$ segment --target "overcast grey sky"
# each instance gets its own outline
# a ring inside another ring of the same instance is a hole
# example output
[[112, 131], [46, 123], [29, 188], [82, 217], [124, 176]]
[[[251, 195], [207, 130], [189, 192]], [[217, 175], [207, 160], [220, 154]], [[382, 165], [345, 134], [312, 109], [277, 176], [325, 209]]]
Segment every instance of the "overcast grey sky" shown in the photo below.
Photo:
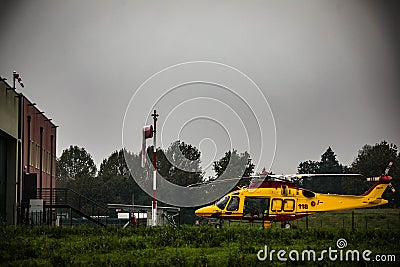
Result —
[[[246, 74], [258, 85], [270, 106], [275, 120], [277, 137], [276, 152], [272, 170], [277, 173], [294, 173], [299, 163], [307, 159], [318, 160], [328, 146], [332, 147], [341, 163], [350, 164], [363, 144], [374, 144], [383, 140], [400, 145], [400, 9], [396, 1], [178, 1], [2, 1], [0, 23], [0, 75], [11, 80], [13, 70], [20, 72], [26, 86], [23, 92], [58, 125], [57, 155], [70, 145], [84, 146], [98, 164], [115, 150], [122, 147], [122, 128], [125, 111], [132, 127], [126, 132], [130, 137], [127, 146], [138, 153], [141, 141], [140, 126], [158, 93], [169, 88], [182, 77], [181, 72], [171, 73], [167, 85], [162, 78], [157, 83], [161, 91], [148, 87], [149, 94], [136, 99], [135, 106], [128, 108], [129, 101], [142, 83], [152, 75], [169, 66], [195, 60], [219, 62], [233, 67]], [[274, 133], [270, 128], [273, 124], [267, 106], [257, 101], [262, 99], [254, 88], [250, 89], [238, 82], [239, 97], [229, 91], [207, 84], [189, 85], [165, 97], [156, 108], [160, 110], [160, 124], [164, 124], [163, 147], [176, 137], [178, 130], [182, 127], [181, 138], [196, 145], [200, 143], [205, 166], [214, 155], [220, 156], [231, 146], [239, 149], [247, 146], [249, 141], [243, 128], [248, 132], [256, 132], [254, 137], [250, 137], [253, 161], [259, 162], [258, 168], [269, 167], [273, 154]], [[220, 71], [205, 68], [186, 75], [195, 80], [211, 76]], [[257, 130], [253, 114], [239, 100], [244, 97], [258, 118], [266, 120], [264, 126]], [[221, 75], [212, 77], [228, 84], [241, 76]], [[216, 120], [204, 120], [199, 124], [187, 121], [197, 116], [212, 117]], [[233, 146], [224, 136], [227, 128], [235, 139]], [[264, 150], [256, 152], [262, 140]]]

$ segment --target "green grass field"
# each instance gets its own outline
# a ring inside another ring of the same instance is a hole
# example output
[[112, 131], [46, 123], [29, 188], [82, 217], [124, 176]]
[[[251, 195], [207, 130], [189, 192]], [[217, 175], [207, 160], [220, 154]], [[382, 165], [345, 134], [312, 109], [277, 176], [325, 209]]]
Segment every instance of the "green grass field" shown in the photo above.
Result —
[[[289, 265], [296, 266], [313, 265], [326, 266], [352, 266], [356, 265], [383, 266], [382, 262], [365, 262], [362, 258], [357, 262], [341, 260], [332, 261], [326, 256], [319, 262], [307, 261], [294, 261], [282, 262], [278, 260], [275, 253], [272, 262], [268, 259], [260, 262], [257, 257], [257, 252], [266, 245], [270, 250], [298, 250], [301, 254], [302, 250], [315, 250], [319, 256], [321, 251], [328, 248], [337, 249], [336, 241], [343, 237], [347, 242], [347, 246], [342, 250], [357, 250], [361, 252], [367, 249], [373, 251], [369, 258], [374, 259], [374, 255], [393, 255], [397, 261], [384, 262], [384, 266], [398, 266], [400, 259], [400, 231], [398, 222], [391, 224], [391, 230], [386, 227], [373, 228], [373, 220], [384, 220], [380, 217], [385, 213], [386, 218], [396, 219], [398, 210], [380, 210], [371, 220], [371, 227], [357, 227], [353, 230], [347, 227], [314, 227], [309, 217], [309, 231], [299, 225], [291, 229], [282, 229], [276, 226], [270, 229], [262, 229], [261, 225], [239, 224], [229, 226], [225, 224], [221, 230], [211, 226], [191, 226], [185, 225], [175, 228], [171, 227], [137, 228], [124, 229], [113, 227], [102, 228], [98, 227], [36, 227], [0, 226], [0, 266], [166, 266], [248, 266], [263, 265], [284, 266]], [[315, 226], [319, 225], [318, 221], [321, 215], [328, 221], [330, 214], [317, 214]], [[336, 215], [336, 219], [340, 222], [340, 215]], [[349, 215], [344, 213], [345, 219]], [[393, 218], [389, 214], [393, 213]]]

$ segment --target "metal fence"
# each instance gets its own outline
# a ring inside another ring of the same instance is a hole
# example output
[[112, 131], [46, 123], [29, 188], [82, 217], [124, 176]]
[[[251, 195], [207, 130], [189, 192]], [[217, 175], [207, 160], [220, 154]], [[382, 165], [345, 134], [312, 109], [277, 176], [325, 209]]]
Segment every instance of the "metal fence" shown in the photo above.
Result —
[[340, 228], [363, 229], [400, 229], [400, 209], [369, 209], [367, 210], [356, 210], [332, 212], [313, 214], [292, 222], [292, 226], [300, 228]]
[[[322, 229], [326, 228], [345, 229], [394, 229], [392, 230], [400, 229], [400, 209], [382, 208], [384, 209], [358, 209], [354, 210], [330, 212], [311, 214], [305, 217], [290, 222], [292, 228], [309, 229]], [[223, 224], [231, 225], [240, 224], [245, 224], [251, 226], [262, 227], [263, 223], [262, 221], [257, 221], [251, 222], [244, 220], [240, 221], [234, 220], [236, 221], [227, 221]], [[281, 222], [271, 224], [273, 228], [281, 228]]]
[[92, 200], [68, 188], [41, 188], [43, 189], [38, 189], [37, 196], [40, 195], [44, 202], [44, 209], [41, 216], [42, 220], [38, 220], [40, 215], [37, 212], [30, 214], [29, 222], [30, 224], [39, 225], [43, 223], [50, 225], [67, 225], [90, 224], [94, 224], [107, 225], [108, 209]]

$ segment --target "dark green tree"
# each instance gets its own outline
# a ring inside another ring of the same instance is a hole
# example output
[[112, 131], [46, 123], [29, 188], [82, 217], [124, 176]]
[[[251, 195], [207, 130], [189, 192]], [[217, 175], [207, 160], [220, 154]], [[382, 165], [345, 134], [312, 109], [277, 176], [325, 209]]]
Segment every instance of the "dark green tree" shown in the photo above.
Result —
[[67, 149], [63, 150], [61, 157], [56, 160], [56, 172], [58, 180], [71, 180], [81, 177], [93, 177], [96, 175], [97, 169], [91, 155], [83, 148], [76, 146], [71, 146]]
[[[301, 162], [298, 167], [299, 173], [304, 173], [339, 174], [343, 173], [343, 167], [338, 161], [334, 152], [331, 147], [327, 147], [329, 148], [321, 155], [321, 159], [319, 162], [308, 160], [310, 161]], [[343, 193], [343, 184], [346, 178], [338, 176], [322, 176], [320, 177], [316, 177], [308, 178], [304, 180], [304, 186], [312, 190], [322, 193]]]
[[390, 201], [390, 206], [400, 206], [399, 188], [400, 184], [400, 154], [396, 145], [387, 143], [386, 141], [383, 141], [372, 146], [370, 145], [364, 145], [362, 149], [358, 151], [358, 156], [351, 165], [350, 170], [355, 173], [359, 173], [363, 175], [363, 179], [362, 183], [364, 191], [368, 189], [372, 184], [364, 181], [365, 177], [370, 177], [379, 176], [383, 174], [390, 161], [394, 163], [389, 172], [389, 175], [393, 177], [392, 184], [397, 191], [394, 195], [388, 188], [382, 196]]
[[[158, 174], [168, 181], [177, 185], [185, 186], [198, 183], [203, 181], [203, 175], [200, 163], [201, 163], [200, 158], [201, 153], [196, 147], [177, 140], [170, 145], [165, 151], [161, 149], [157, 149], [157, 170]], [[180, 215], [180, 219], [181, 223], [194, 223], [195, 219], [195, 213], [194, 215], [195, 208], [181, 208]], [[152, 172], [153, 147], [151, 145], [147, 150], [148, 158], [151, 160], [147, 162], [146, 172], [151, 174]], [[164, 205], [163, 203], [159, 202], [159, 205]], [[147, 177], [152, 177], [152, 175], [147, 175]]]
[[[251, 161], [250, 155], [246, 152], [238, 154], [237, 150], [233, 149], [234, 150], [226, 152], [224, 156], [220, 160], [213, 162], [213, 169], [216, 174], [216, 179], [222, 179], [220, 180], [234, 178], [249, 177], [254, 171], [255, 166]], [[236, 186], [247, 186], [250, 182], [249, 178], [246, 180], [241, 180]]]
[[306, 161], [299, 164], [298, 169], [298, 173], [301, 174], [313, 174], [317, 172], [319, 167], [319, 162], [310, 160]]
[[338, 161], [335, 154], [331, 148], [329, 146], [325, 153], [324, 152], [321, 156], [321, 160], [318, 165], [318, 169], [317, 169], [316, 173], [337, 174], [343, 173], [343, 167]]
[[[91, 155], [83, 148], [76, 146], [71, 146], [63, 151], [61, 157], [57, 159], [56, 163], [57, 173], [57, 180], [56, 184], [58, 188], [65, 187], [70, 189], [85, 196], [93, 199], [93, 189], [98, 188], [98, 182], [95, 176], [97, 171], [96, 165], [95, 165]], [[76, 203], [76, 205], [81, 207], [81, 209], [87, 212], [85, 204], [80, 204]], [[68, 199], [71, 201], [77, 201], [77, 199]]]
[[[98, 175], [99, 176], [118, 176], [129, 177], [130, 175], [129, 169], [126, 163], [123, 149], [119, 150], [121, 151], [115, 151], [106, 159], [104, 159], [100, 165], [100, 169]], [[132, 153], [128, 152], [125, 151], [126, 155], [133, 156]]]
[[[170, 182], [181, 186], [185, 186], [198, 183], [203, 180], [203, 175], [202, 171], [200, 158], [201, 152], [195, 147], [189, 144], [187, 144], [178, 140], [172, 143], [165, 152], [160, 149], [157, 150], [157, 170], [160, 175]], [[151, 156], [153, 151], [152, 147], [147, 151], [151, 151]]]
[[390, 174], [399, 174], [400, 168], [398, 161], [398, 155], [397, 146], [393, 144], [389, 144], [385, 141], [380, 142], [382, 143], [378, 143], [373, 146], [369, 145], [364, 145], [362, 149], [358, 151], [358, 155], [354, 162], [351, 165], [351, 169], [355, 172], [362, 174], [367, 177], [378, 176], [382, 174], [386, 168], [389, 162], [393, 162], [394, 164], [389, 173]]
[[128, 204], [132, 202], [132, 200], [137, 204], [143, 204], [150, 203], [150, 198], [140, 187], [132, 177], [127, 161], [129, 161], [134, 166], [138, 166], [138, 170], [135, 172], [142, 172], [140, 165], [141, 160], [139, 156], [127, 151], [121, 150], [113, 152], [107, 159], [104, 159], [100, 166], [98, 177], [99, 187], [94, 189], [96, 200], [100, 201], [103, 203], [117, 203]]

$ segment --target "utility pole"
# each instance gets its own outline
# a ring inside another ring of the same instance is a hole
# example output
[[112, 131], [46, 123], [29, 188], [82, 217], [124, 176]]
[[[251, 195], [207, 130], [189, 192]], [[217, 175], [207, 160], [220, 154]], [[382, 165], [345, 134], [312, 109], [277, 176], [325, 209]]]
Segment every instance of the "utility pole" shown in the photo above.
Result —
[[157, 209], [156, 190], [156, 176], [157, 172], [156, 157], [156, 127], [157, 117], [159, 116], [156, 111], [155, 109], [154, 112], [151, 116], [153, 117], [153, 134], [153, 169], [153, 194], [152, 213], [152, 226], [156, 226], [157, 224]]

